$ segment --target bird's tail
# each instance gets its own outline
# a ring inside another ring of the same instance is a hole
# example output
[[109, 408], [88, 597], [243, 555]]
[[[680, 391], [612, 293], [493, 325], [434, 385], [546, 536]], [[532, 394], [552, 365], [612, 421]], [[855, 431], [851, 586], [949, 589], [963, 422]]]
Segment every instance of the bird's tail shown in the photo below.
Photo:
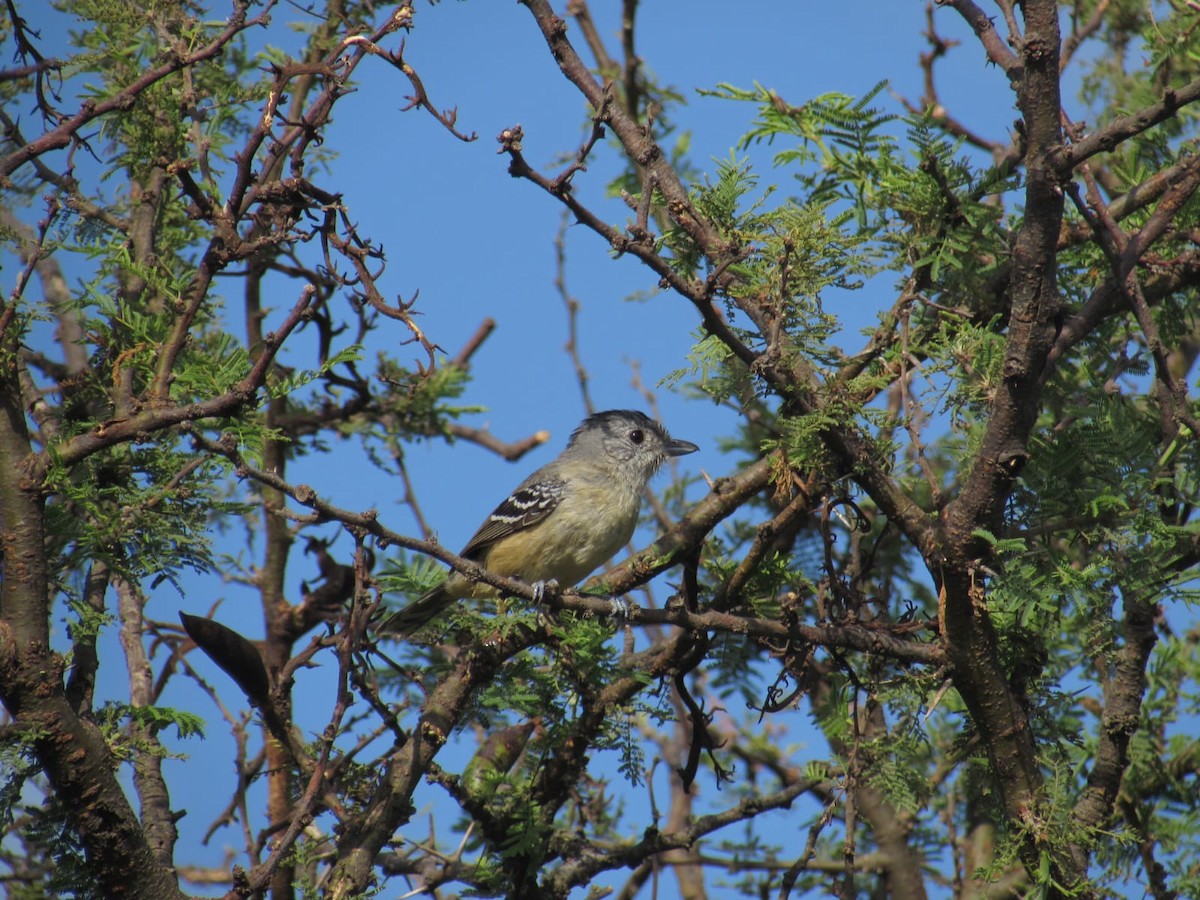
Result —
[[415, 601], [384, 619], [376, 629], [378, 633], [405, 637], [414, 633], [447, 609], [456, 600], [440, 586], [433, 589]]

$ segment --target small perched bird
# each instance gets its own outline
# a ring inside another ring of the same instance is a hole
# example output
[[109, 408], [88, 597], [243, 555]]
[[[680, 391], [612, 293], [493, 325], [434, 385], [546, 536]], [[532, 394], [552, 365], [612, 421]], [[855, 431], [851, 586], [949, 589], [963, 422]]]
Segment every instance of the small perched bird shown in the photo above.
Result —
[[[609, 410], [589, 416], [575, 430], [561, 455], [526, 478], [488, 517], [460, 554], [500, 576], [518, 577], [534, 585], [536, 591], [548, 581], [571, 587], [608, 560], [631, 538], [637, 522], [643, 492], [650, 479], [667, 459], [699, 450], [695, 443], [673, 439], [661, 425], [637, 410]], [[379, 631], [410, 635], [459, 599], [496, 596], [496, 589], [452, 571], [443, 583], [383, 622]]]

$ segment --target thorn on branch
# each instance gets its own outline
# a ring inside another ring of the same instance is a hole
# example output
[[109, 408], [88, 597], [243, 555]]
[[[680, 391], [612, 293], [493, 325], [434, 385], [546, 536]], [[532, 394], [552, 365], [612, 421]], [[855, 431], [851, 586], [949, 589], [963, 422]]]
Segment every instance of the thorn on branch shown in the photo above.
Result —
[[[472, 142], [478, 139], [477, 133], [464, 134], [456, 129], [457, 115], [456, 106], [446, 110], [438, 110], [431, 101], [421, 78], [412, 66], [404, 60], [405, 43], [402, 39], [400, 48], [393, 52], [384, 51], [373, 40], [361, 35], [348, 37], [344, 42], [345, 46], [355, 45], [365, 52], [383, 59], [404, 74], [412, 86], [415, 93], [404, 98], [409, 101], [408, 105], [401, 108], [402, 113], [418, 107], [426, 110], [453, 135], [464, 142]], [[400, 27], [408, 27], [411, 23], [411, 10], [407, 21], [388, 29], [393, 31]]]
[[681, 700], [687, 708], [692, 732], [687, 761], [684, 766], [675, 769], [682, 782], [684, 793], [689, 793], [698, 771], [702, 752], [707, 752], [713, 767], [718, 787], [731, 780], [734, 774], [733, 770], [722, 766], [716, 758], [714, 751], [720, 748], [724, 743], [715, 740], [708, 727], [711, 723], [714, 715], [712, 711], [705, 710], [702, 702], [698, 703], [691, 695], [687, 688], [683, 673], [674, 676], [673, 682]]

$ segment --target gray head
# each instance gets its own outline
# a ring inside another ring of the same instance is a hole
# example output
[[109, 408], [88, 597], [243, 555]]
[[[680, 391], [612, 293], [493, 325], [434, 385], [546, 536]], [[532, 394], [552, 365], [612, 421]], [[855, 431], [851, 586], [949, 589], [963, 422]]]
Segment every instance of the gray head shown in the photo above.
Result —
[[610, 410], [594, 414], [585, 419], [572, 434], [564, 456], [585, 455], [589, 458], [601, 457], [614, 470], [637, 477], [645, 484], [668, 458], [687, 454], [700, 449], [689, 441], [673, 439], [664, 427], [638, 410]]

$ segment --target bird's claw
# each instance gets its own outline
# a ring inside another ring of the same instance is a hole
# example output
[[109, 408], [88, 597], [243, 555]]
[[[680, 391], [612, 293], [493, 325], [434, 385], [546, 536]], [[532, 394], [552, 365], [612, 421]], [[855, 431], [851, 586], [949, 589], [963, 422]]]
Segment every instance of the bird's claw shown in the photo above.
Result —
[[615, 618], [619, 618], [623, 620], [629, 620], [631, 608], [629, 603], [622, 597], [610, 598], [610, 615]]
[[552, 590], [557, 589], [559, 585], [557, 579], [551, 579], [547, 581], [539, 580], [532, 583], [532, 596], [534, 604], [540, 607], [544, 604], [545, 597], [545, 593], [548, 588]]

